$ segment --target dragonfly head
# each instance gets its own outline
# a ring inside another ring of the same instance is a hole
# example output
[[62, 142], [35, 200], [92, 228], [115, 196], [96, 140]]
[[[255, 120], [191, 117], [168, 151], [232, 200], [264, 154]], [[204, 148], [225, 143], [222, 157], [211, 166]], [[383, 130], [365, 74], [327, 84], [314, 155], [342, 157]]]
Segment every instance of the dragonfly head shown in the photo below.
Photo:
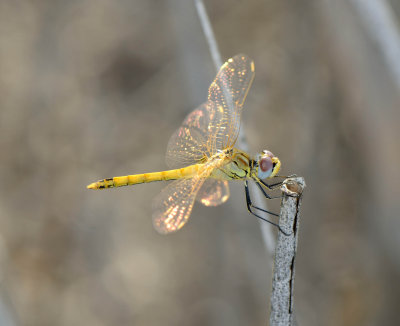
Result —
[[257, 164], [257, 177], [260, 179], [272, 178], [273, 177], [279, 172], [281, 165], [281, 163], [278, 157], [274, 156], [270, 151], [264, 150], [258, 155]]

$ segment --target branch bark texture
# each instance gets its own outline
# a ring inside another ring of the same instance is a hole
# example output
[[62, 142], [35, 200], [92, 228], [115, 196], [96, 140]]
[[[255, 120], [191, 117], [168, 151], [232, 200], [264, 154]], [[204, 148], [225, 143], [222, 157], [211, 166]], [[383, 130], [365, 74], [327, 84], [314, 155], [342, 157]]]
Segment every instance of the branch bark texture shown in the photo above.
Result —
[[270, 326], [282, 326], [295, 325], [293, 309], [293, 293], [295, 270], [295, 258], [297, 249], [298, 233], [300, 218], [300, 208], [302, 193], [305, 186], [304, 178], [299, 177], [294, 178], [289, 178], [284, 181], [281, 189], [283, 194], [279, 222], [281, 228], [287, 235], [279, 231], [275, 252], [275, 261], [273, 277], [271, 303]]

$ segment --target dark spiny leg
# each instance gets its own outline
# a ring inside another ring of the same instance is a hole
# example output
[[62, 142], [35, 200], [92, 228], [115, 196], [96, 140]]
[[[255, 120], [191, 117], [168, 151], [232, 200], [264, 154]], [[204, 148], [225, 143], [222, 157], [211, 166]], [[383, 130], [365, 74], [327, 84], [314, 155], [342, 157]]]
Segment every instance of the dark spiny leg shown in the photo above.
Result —
[[[271, 190], [274, 189], [279, 186], [282, 185], [283, 181], [272, 184], [268, 184], [264, 181], [260, 179], [257, 181], [259, 181], [266, 187]], [[283, 176], [277, 175], [273, 178], [286, 178], [284, 179], [290, 178], [298, 176], [294, 174], [289, 176]]]
[[248, 186], [247, 179], [245, 182], [245, 190], [246, 198], [247, 208], [250, 213], [258, 218], [271, 224], [275, 226], [284, 234], [288, 236], [289, 234], [285, 232], [280, 228], [279, 224], [273, 222], [267, 219], [262, 217], [255, 213], [252, 209], [257, 209], [261, 211], [265, 212], [271, 215], [278, 216], [280, 216], [279, 215], [260, 208], [253, 205], [251, 200], [249, 191]]
[[258, 181], [259, 180], [254, 180], [256, 184], [262, 192], [265, 197], [269, 199], [274, 199], [281, 198], [281, 196], [273, 196], [273, 197], [267, 194], [265, 190], [262, 186]]
[[268, 184], [264, 181], [260, 179], [256, 181], [258, 181], [261, 182], [264, 186], [271, 190], [272, 190], [276, 188], [281, 185], [282, 185], [283, 181], [275, 183], [270, 185]]

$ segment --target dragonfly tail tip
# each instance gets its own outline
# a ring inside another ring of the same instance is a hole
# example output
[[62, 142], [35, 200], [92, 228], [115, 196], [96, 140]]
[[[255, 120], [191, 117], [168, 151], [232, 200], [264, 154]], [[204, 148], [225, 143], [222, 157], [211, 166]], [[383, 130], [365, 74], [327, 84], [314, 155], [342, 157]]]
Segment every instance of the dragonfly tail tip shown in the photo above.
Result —
[[92, 183], [88, 185], [87, 184], [87, 189], [97, 189], [97, 187], [96, 183]]

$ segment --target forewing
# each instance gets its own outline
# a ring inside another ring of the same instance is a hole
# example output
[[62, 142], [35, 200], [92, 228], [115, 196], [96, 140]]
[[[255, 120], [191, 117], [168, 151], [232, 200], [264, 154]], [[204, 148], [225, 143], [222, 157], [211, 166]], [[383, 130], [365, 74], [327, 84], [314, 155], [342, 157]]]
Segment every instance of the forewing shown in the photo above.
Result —
[[166, 160], [168, 167], [175, 168], [198, 163], [204, 163], [219, 150], [223, 150], [233, 146], [236, 141], [240, 127], [240, 120], [244, 101], [254, 78], [254, 62], [245, 55], [237, 55], [226, 62], [219, 71], [215, 79], [209, 87], [208, 101], [204, 103], [187, 116], [179, 129], [177, 129], [170, 139], [167, 147]]
[[192, 178], [178, 180], [174, 181], [164, 188], [158, 196], [153, 199], [153, 225], [158, 232], [164, 234], [179, 230], [186, 223], [190, 216], [197, 193], [203, 184], [205, 180], [210, 174], [211, 170], [206, 167], [195, 176]]
[[197, 194], [196, 199], [204, 205], [207, 206], [217, 206], [225, 202], [229, 198], [230, 192], [228, 182], [229, 181], [213, 179], [209, 178], [211, 179], [206, 179]]
[[213, 109], [210, 113], [210, 117], [209, 130], [211, 130], [209, 143], [214, 142], [213, 147], [218, 150], [232, 147], [235, 143], [239, 132], [243, 105], [246, 97], [255, 75], [254, 63], [250, 58], [243, 54], [239, 54], [227, 61], [221, 68], [211, 86], [210, 84], [208, 101], [212, 103], [207, 106]]

